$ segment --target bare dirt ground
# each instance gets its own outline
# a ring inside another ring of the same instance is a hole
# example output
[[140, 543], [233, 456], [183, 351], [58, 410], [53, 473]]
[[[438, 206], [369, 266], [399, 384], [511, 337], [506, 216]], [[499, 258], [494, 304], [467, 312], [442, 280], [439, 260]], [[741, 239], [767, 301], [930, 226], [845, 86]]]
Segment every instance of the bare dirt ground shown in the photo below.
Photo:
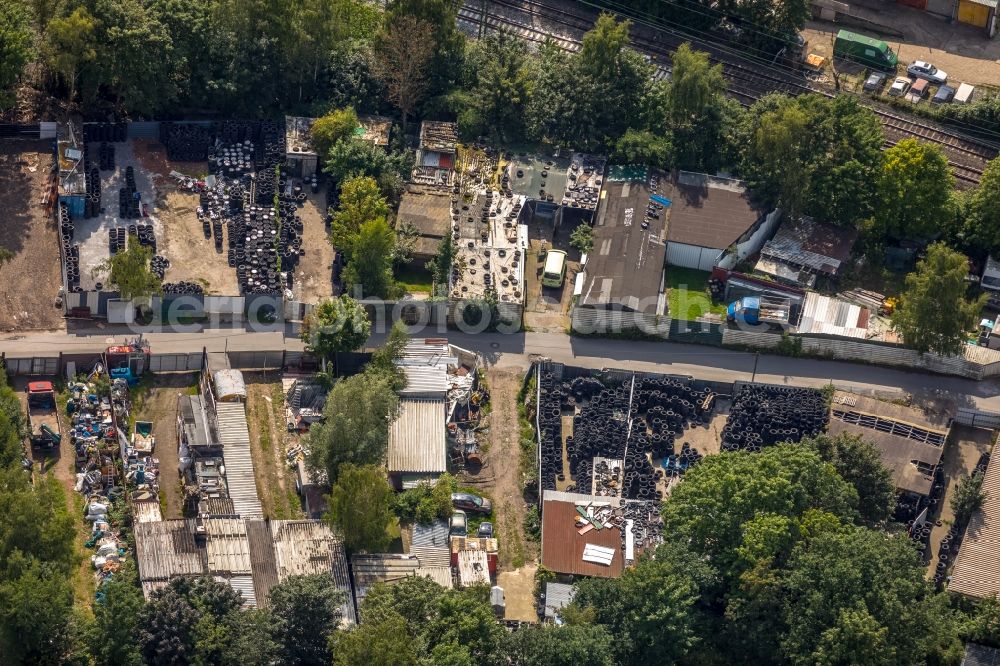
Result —
[[954, 520], [954, 514], [951, 508], [951, 500], [958, 482], [972, 473], [982, 454], [990, 452], [995, 438], [994, 431], [964, 426], [955, 426], [947, 443], [942, 460], [945, 478], [945, 491], [938, 505], [940, 509], [938, 520], [941, 524], [932, 527], [930, 542], [932, 557], [928, 567], [928, 576], [933, 577], [937, 565], [939, 553], [939, 544]]
[[527, 564], [513, 571], [500, 572], [497, 577], [497, 584], [504, 589], [505, 604], [505, 614], [504, 619], [526, 622], [538, 622], [538, 616], [534, 594], [535, 576], [537, 569], [537, 564]]
[[325, 206], [326, 198], [325, 189], [316, 194], [308, 193], [304, 205], [297, 211], [303, 222], [303, 237], [302, 248], [307, 252], [301, 258], [294, 274], [293, 292], [297, 300], [308, 303], [314, 303], [338, 294], [333, 286], [333, 267], [335, 252], [329, 240], [325, 224]]
[[51, 208], [47, 208], [44, 202], [47, 193], [51, 191], [53, 158], [49, 141], [5, 141], [0, 144], [0, 208], [3, 218], [0, 228], [0, 247], [7, 249], [15, 256], [0, 269], [0, 331], [16, 331], [62, 328], [62, 310], [54, 306], [61, 284], [61, 273], [58, 230]]
[[286, 447], [289, 437], [285, 425], [283, 397], [280, 373], [243, 373], [247, 388], [247, 420], [250, 433], [251, 448], [258, 490], [265, 518], [274, 519], [298, 519], [303, 517], [301, 504], [295, 490], [294, 479], [288, 466], [285, 462]]
[[[70, 514], [73, 518], [77, 534], [76, 545], [80, 561], [73, 577], [73, 583], [75, 603], [80, 607], [90, 609], [93, 603], [96, 581], [93, 568], [89, 559], [92, 552], [83, 545], [91, 536], [91, 526], [83, 518], [83, 498], [75, 489], [76, 474], [74, 449], [65, 433], [69, 432], [69, 424], [64, 409], [59, 409], [59, 414], [61, 430], [64, 435], [58, 449], [50, 451], [44, 450], [30, 450], [29, 454], [33, 463], [33, 473], [42, 476], [52, 475], [62, 487]], [[12, 382], [12, 386], [18, 394], [23, 408], [27, 410], [26, 389], [28, 381], [43, 379], [39, 377], [18, 377]], [[51, 380], [56, 378], [43, 378]]]
[[[576, 276], [580, 269], [579, 256], [574, 260], [575, 250], [557, 244], [556, 248], [569, 251], [565, 278], [561, 288], [545, 287], [540, 283], [545, 259], [538, 259], [543, 237], [548, 248], [554, 248], [551, 239], [551, 226], [543, 224], [540, 238], [537, 231], [532, 231], [525, 269], [526, 295], [524, 321], [526, 329], [538, 332], [566, 332], [570, 324], [570, 308], [572, 304], [573, 288]], [[566, 232], [562, 231], [560, 236], [567, 236]]]
[[136, 419], [152, 422], [155, 439], [154, 456], [159, 460], [161, 507], [164, 519], [181, 518], [183, 513], [183, 499], [178, 468], [179, 464], [177, 432], [177, 417], [178, 399], [192, 387], [197, 385], [197, 375], [192, 373], [165, 373], [155, 375], [155, 383], [142, 397], [137, 406]]

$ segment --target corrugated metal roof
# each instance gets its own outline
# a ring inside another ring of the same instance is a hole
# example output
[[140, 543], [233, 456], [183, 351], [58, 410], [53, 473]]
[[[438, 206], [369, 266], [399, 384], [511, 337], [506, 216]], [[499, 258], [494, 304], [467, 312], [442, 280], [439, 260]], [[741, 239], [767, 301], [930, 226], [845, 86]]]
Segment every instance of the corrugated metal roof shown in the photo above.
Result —
[[162, 517], [158, 501], [142, 501], [133, 503], [133, 510], [134, 518], [136, 523], [156, 522], [162, 520]]
[[249, 575], [251, 571], [249, 544], [246, 524], [244, 520], [232, 518], [211, 518], [204, 521], [207, 536], [206, 545], [209, 571], [213, 573], [244, 574]]
[[447, 468], [447, 461], [445, 399], [401, 399], [398, 416], [390, 428], [388, 448], [388, 472], [445, 472]]
[[969, 522], [964, 539], [959, 550], [948, 588], [950, 592], [955, 592], [978, 598], [987, 598], [1000, 593], [1000, 501], [1000, 456], [993, 455], [983, 478], [982, 489], [987, 494], [980, 510], [973, 515]]
[[[176, 520], [136, 523], [134, 529], [136, 548], [136, 559], [139, 571], [140, 580], [144, 582], [153, 581], [166, 582], [175, 577], [187, 575], [199, 575], [205, 573], [207, 568], [207, 554], [204, 546], [197, 544], [194, 537], [195, 523], [193, 519]], [[154, 586], [144, 586], [144, 592], [150, 593]]]
[[246, 522], [246, 528], [249, 547], [250, 560], [255, 594], [258, 606], [263, 607], [268, 605], [270, 590], [279, 582], [278, 577], [275, 553], [275, 546], [268, 522], [263, 520], [251, 520]]
[[413, 576], [420, 567], [419, 559], [412, 555], [388, 554], [375, 554], [373, 555], [354, 555], [351, 560], [351, 567], [353, 575], [354, 594], [359, 610], [369, 588], [376, 583], [383, 582], [387, 583], [396, 582], [408, 576]]
[[[557, 501], [550, 499], [550, 492], [546, 491], [542, 509], [542, 545], [541, 564], [557, 573], [606, 577], [619, 577], [623, 569], [624, 558], [620, 556], [615, 557], [609, 566], [583, 561], [583, 553], [587, 545], [594, 545], [617, 549], [621, 547], [622, 531], [614, 527], [590, 531], [584, 535], [579, 535], [576, 523], [577, 501]], [[596, 501], [612, 500], [615, 498], [592, 498]]]
[[255, 473], [250, 448], [250, 441], [244, 404], [240, 403], [220, 403], [216, 406], [219, 438], [223, 448], [223, 455], [226, 467], [226, 479], [230, 497], [233, 501], [234, 509], [243, 518], [258, 518], [264, 516], [257, 491]]
[[554, 619], [558, 615], [558, 611], [570, 604], [575, 593], [575, 588], [573, 585], [554, 582], [546, 583], [544, 614], [547, 619]]
[[417, 524], [413, 526], [410, 553], [417, 556], [420, 561], [421, 567], [450, 567], [449, 527], [445, 521], [436, 521], [427, 525]]
[[257, 608], [257, 601], [253, 578], [250, 574], [245, 575], [219, 576], [213, 576], [216, 581], [226, 583], [242, 596], [244, 600], [244, 608]]
[[1000, 650], [975, 643], [967, 643], [965, 647], [965, 652], [961, 666], [1000, 666]]
[[398, 392], [401, 397], [443, 397], [447, 394], [448, 385], [447, 368], [443, 365], [403, 365], [402, 369], [406, 378], [406, 386]]
[[284, 581], [288, 576], [331, 572], [336, 587], [345, 594], [345, 603], [342, 609], [345, 619], [351, 623], [356, 623], [356, 615], [351, 601], [352, 593], [351, 578], [343, 545], [341, 538], [324, 522], [318, 520], [270, 521], [271, 532], [274, 542], [276, 568], [279, 581]]
[[487, 555], [485, 551], [471, 550], [464, 550], [458, 553], [458, 558], [459, 580], [460, 584], [465, 587], [482, 584], [490, 585], [490, 578]]
[[864, 339], [868, 337], [868, 314], [866, 309], [852, 303], [813, 292], [808, 292], [804, 301], [802, 316], [796, 332], [803, 333], [817, 333], [846, 336]]
[[453, 587], [452, 571], [450, 566], [437, 566], [429, 567], [421, 566], [415, 570], [414, 575], [419, 576], [423, 576], [429, 578], [443, 587], [449, 589]]

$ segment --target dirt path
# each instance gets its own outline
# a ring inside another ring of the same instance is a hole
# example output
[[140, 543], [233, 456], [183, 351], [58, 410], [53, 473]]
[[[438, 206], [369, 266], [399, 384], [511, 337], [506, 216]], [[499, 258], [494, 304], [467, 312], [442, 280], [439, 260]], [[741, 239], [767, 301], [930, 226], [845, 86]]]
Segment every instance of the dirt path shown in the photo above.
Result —
[[54, 305], [62, 282], [60, 261], [58, 228], [51, 210], [43, 202], [51, 183], [52, 150], [50, 141], [29, 142], [19, 141], [0, 142], [0, 208], [4, 215], [0, 230], [0, 247], [12, 252], [13, 258], [0, 268], [0, 331], [53, 329], [63, 327], [62, 310]]
[[265, 517], [275, 519], [301, 519], [303, 515], [290, 470], [284, 462], [285, 458], [287, 433], [283, 413], [283, 400], [280, 373], [243, 373], [247, 387], [247, 418], [251, 439], [251, 446], [258, 491]]
[[183, 497], [178, 469], [179, 463], [177, 431], [177, 413], [179, 397], [198, 384], [197, 374], [191, 373], [169, 373], [156, 375], [155, 384], [142, 396], [136, 412], [136, 420], [153, 422], [153, 431], [155, 438], [155, 447], [154, 456], [159, 460], [161, 508], [164, 520], [183, 517]]

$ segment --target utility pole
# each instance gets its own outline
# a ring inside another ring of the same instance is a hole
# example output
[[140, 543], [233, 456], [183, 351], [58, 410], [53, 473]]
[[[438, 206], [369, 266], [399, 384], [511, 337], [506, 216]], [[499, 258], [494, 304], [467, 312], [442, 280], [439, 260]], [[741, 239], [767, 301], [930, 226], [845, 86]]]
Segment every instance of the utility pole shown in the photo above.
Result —
[[759, 360], [760, 352], [756, 350], [755, 355], [754, 365], [751, 382], [754, 384], [757, 370], [757, 365]]

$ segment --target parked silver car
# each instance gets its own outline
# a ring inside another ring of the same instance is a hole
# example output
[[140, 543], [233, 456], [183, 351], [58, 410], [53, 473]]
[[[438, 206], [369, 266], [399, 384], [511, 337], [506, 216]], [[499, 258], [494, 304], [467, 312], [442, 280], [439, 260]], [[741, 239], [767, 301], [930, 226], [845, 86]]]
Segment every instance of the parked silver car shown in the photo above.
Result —
[[916, 61], [907, 67], [907, 71], [910, 76], [927, 80], [932, 83], [940, 85], [946, 83], [948, 77], [947, 73], [924, 61]]

